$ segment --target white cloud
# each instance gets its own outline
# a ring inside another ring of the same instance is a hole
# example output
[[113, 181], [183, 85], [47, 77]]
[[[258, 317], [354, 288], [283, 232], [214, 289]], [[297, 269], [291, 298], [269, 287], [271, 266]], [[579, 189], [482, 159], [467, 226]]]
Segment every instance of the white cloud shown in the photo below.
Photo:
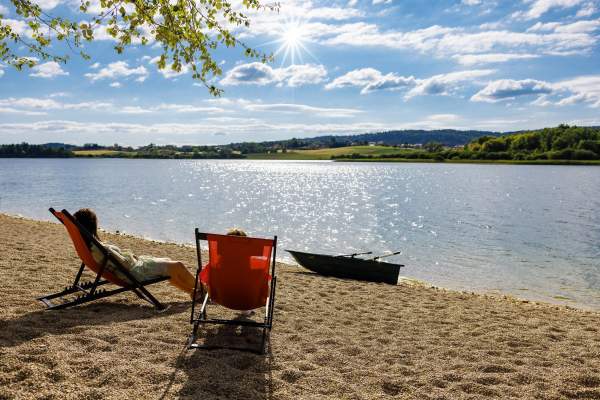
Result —
[[208, 107], [192, 105], [184, 104], [161, 104], [153, 109], [159, 111], [164, 110], [179, 113], [221, 113], [228, 112], [224, 109], [219, 107]]
[[588, 103], [591, 107], [600, 108], [600, 75], [590, 75], [586, 76], [581, 76], [561, 81], [554, 85], [560, 90], [566, 90], [573, 94], [570, 96], [562, 99], [556, 104], [560, 106], [581, 103]]
[[15, 114], [31, 116], [47, 115], [47, 113], [42, 111], [32, 111], [7, 107], [0, 106], [0, 114], [5, 113], [11, 114]]
[[488, 83], [487, 86], [471, 97], [471, 100], [477, 102], [488, 102], [493, 103], [505, 100], [515, 99], [517, 97], [531, 95], [541, 95], [553, 93], [554, 89], [550, 83], [542, 81], [530, 79], [520, 80], [503, 79], [494, 81]]
[[344, 8], [334, 7], [319, 7], [315, 8], [311, 8], [306, 12], [302, 12], [302, 18], [316, 20], [320, 19], [327, 20], [344, 20], [354, 18], [361, 17], [365, 14], [358, 9], [345, 7]]
[[46, 141], [84, 142], [91, 137], [101, 137], [105, 142], [110, 143], [116, 141], [124, 142], [129, 141], [139, 144], [151, 141], [155, 143], [197, 143], [201, 141], [205, 142], [217, 133], [224, 132], [228, 135], [251, 135], [266, 132], [271, 135], [278, 134], [289, 136], [290, 134], [308, 136], [306, 135], [361, 133], [368, 131], [379, 131], [397, 128], [398, 124], [387, 124], [375, 122], [335, 123], [312, 123], [308, 122], [294, 123], [277, 123], [267, 122], [257, 119], [241, 119], [237, 121], [224, 121], [220, 123], [213, 118], [214, 123], [169, 123], [147, 124], [103, 122], [80, 122], [65, 120], [52, 120], [29, 123], [0, 123], [0, 135], [8, 133], [19, 136], [22, 140], [32, 141], [32, 137], [43, 134]]
[[577, 12], [576, 17], [588, 17], [596, 13], [597, 9], [594, 3], [593, 2], [589, 2], [585, 4], [584, 4], [581, 9]]
[[372, 4], [374, 5], [383, 4], [389, 4], [393, 1], [391, 0], [372, 0]]
[[468, 83], [473, 84], [477, 78], [483, 77], [495, 73], [495, 70], [486, 69], [484, 70], [468, 70], [436, 75], [426, 79], [418, 80], [418, 84], [405, 95], [407, 99], [417, 96], [424, 95], [449, 95], [461, 88], [464, 83]]
[[[122, 106], [107, 102], [98, 101], [74, 103], [66, 103], [58, 101], [53, 98], [12, 98], [0, 99], [0, 107], [15, 109], [23, 111], [32, 110], [36, 111], [41, 110], [84, 110], [103, 111], [112, 113], [135, 114], [139, 114], [164, 111], [171, 113], [223, 113], [228, 111], [223, 108], [214, 106], [202, 106], [186, 104], [173, 104], [163, 103], [159, 105], [147, 107], [135, 106]], [[250, 103], [244, 101], [239, 101], [232, 104], [243, 106]]]
[[473, 6], [481, 4], [482, 0], [461, 0], [462, 4], [470, 6]]
[[557, 22], [552, 22], [544, 23], [538, 22], [527, 30], [529, 32], [543, 32], [568, 33], [575, 34], [588, 33], [592, 33], [600, 28], [600, 19], [598, 20], [584, 20], [578, 21], [571, 23], [566, 24]]
[[[334, 88], [355, 87], [364, 87], [383, 78], [384, 76], [380, 71], [372, 68], [363, 68], [361, 69], [353, 70], [335, 79], [324, 87], [329, 90]], [[395, 76], [395, 75], [391, 73], [385, 76]]]
[[6, 16], [7, 14], [8, 16], [9, 11], [7, 7], [6, 7], [2, 4], [0, 4], [0, 15]]
[[97, 69], [102, 65], [98, 62], [97, 62], [93, 64], [88, 68], [93, 69]]
[[112, 82], [109, 86], [113, 88], [119, 88], [123, 85], [119, 82]]
[[[177, 77], [186, 74], [191, 70], [190, 66], [186, 64], [182, 64], [180, 71], [173, 70], [173, 64], [168, 62], [162, 70], [157, 67], [157, 71], [162, 74], [165, 79], [169, 79]], [[157, 57], [151, 58], [148, 62], [152, 64], [157, 64], [161, 57]], [[145, 79], [145, 76], [143, 80], [137, 80], [142, 83]]]
[[561, 9], [574, 7], [583, 3], [585, 0], [523, 0], [526, 4], [531, 4], [529, 10], [525, 11], [519, 11], [513, 14], [513, 17], [519, 19], [536, 19], [555, 8], [561, 8]]
[[529, 59], [541, 57], [536, 54], [528, 54], [494, 53], [488, 53], [486, 54], [467, 54], [457, 55], [453, 56], [460, 64], [469, 66], [481, 64], [500, 63], [516, 60]]
[[112, 107], [111, 103], [97, 101], [93, 102], [67, 103], [63, 103], [50, 98], [16, 98], [12, 97], [10, 98], [0, 99], [0, 107], [8, 107], [21, 110], [24, 112], [28, 110], [45, 110], [43, 111], [52, 110], [95, 110], [108, 109]]
[[147, 70], [144, 66], [140, 66], [136, 68], [130, 68], [128, 63], [123, 61], [118, 61], [109, 64], [95, 73], [89, 73], [83, 74], [93, 82], [104, 79], [113, 79], [131, 77], [135, 76], [140, 77], [145, 77], [149, 74]]
[[399, 76], [393, 73], [389, 73], [384, 75], [378, 70], [371, 68], [365, 68], [351, 71], [337, 78], [324, 87], [329, 90], [336, 88], [340, 88], [353, 86], [362, 88], [361, 94], [364, 94], [380, 90], [399, 90], [413, 87], [417, 84], [417, 80], [413, 76], [407, 77]]
[[466, 82], [472, 82], [478, 78], [492, 74], [496, 70], [475, 70], [461, 71], [437, 75], [423, 79], [419, 79], [412, 76], [406, 77], [397, 75], [393, 73], [383, 74], [378, 70], [371, 68], [366, 68], [351, 71], [337, 78], [324, 87], [329, 90], [336, 88], [351, 87], [362, 87], [361, 94], [364, 94], [380, 90], [408, 90], [405, 97], [407, 99], [417, 96], [424, 95], [447, 95], [457, 90]]
[[4, 74], [4, 71], [2, 65], [0, 65], [0, 76], [1, 78]]
[[273, 68], [269, 65], [257, 62], [238, 65], [227, 72], [221, 82], [224, 85], [240, 85], [244, 84], [263, 85], [271, 84], [284, 85], [294, 87], [310, 84], [317, 84], [322, 82], [326, 79], [327, 71], [323, 65], [309, 64], [293, 65], [282, 68]]
[[278, 104], [249, 104], [244, 107], [247, 110], [254, 111], [286, 113], [290, 113], [294, 114], [298, 113], [313, 114], [328, 117], [351, 117], [363, 111], [357, 109], [335, 108], [321, 107], [317, 107], [301, 104], [294, 104], [280, 103]]
[[58, 6], [63, 1], [59, 0], [33, 0], [32, 2], [35, 4], [39, 5], [42, 9], [43, 10], [50, 10]]
[[[363, 22], [341, 23], [329, 23], [318, 21], [309, 21], [302, 25], [304, 41], [335, 47], [345, 46], [352, 47], [366, 47], [413, 51], [423, 54], [430, 54], [439, 58], [445, 58], [468, 54], [555, 54], [566, 55], [566, 51], [572, 54], [583, 54], [593, 49], [599, 38], [591, 32], [582, 29], [576, 24], [569, 28], [564, 28], [556, 32], [532, 31], [524, 32], [501, 29], [501, 23], [483, 24], [477, 27], [448, 27], [436, 25], [410, 31], [402, 31], [395, 29], [382, 29], [379, 24]], [[252, 25], [252, 29], [243, 33], [251, 36], [262, 36], [279, 37], [284, 29], [277, 19], [272, 18]]]
[[70, 74], [63, 70], [59, 63], [54, 61], [50, 61], [42, 64], [37, 65], [32, 68], [33, 73], [30, 73], [30, 76], [48, 79], [53, 78], [59, 76], [66, 76]]
[[434, 115], [429, 115], [427, 118], [428, 120], [435, 121], [443, 123], [448, 123], [455, 122], [461, 119], [462, 118], [458, 115], [454, 114], [432, 114]]
[[30, 37], [32, 32], [31, 30], [25, 21], [6, 18], [3, 18], [1, 21], [3, 25], [10, 27], [13, 33], [20, 35], [25, 35]]

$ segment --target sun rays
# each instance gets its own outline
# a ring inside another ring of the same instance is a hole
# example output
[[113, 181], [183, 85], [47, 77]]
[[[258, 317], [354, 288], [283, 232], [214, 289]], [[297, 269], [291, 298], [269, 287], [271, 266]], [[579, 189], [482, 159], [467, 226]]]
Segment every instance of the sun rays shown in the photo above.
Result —
[[305, 54], [316, 60], [316, 58], [310, 51], [307, 46], [309, 39], [309, 35], [307, 30], [308, 24], [300, 19], [292, 19], [286, 18], [279, 26], [275, 34], [278, 38], [266, 44], [278, 44], [278, 48], [274, 53], [274, 57], [280, 60], [281, 65], [289, 64], [293, 65], [297, 63], [303, 63]]

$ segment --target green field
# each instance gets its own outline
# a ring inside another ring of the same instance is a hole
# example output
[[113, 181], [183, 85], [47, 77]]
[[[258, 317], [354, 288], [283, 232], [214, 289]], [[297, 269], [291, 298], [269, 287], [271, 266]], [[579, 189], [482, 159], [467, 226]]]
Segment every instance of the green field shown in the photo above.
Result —
[[374, 156], [390, 154], [397, 154], [403, 150], [388, 146], [347, 146], [349, 147], [330, 148], [311, 150], [301, 150], [289, 151], [285, 153], [253, 154], [248, 155], [248, 159], [262, 159], [285, 160], [291, 159], [308, 160], [329, 160], [333, 156], [337, 156], [355, 153], [365, 155], [370, 155]]

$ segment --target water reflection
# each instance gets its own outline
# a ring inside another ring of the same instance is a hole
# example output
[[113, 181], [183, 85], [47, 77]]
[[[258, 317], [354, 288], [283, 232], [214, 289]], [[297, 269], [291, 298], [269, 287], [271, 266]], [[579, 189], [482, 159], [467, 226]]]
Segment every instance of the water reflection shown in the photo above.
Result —
[[600, 212], [600, 169], [595, 167], [413, 164], [340, 163], [322, 162], [130, 160], [4, 160], [0, 161], [0, 210], [49, 220], [48, 206], [72, 209], [87, 206], [97, 209], [103, 227], [162, 240], [192, 242], [194, 228], [222, 232], [232, 226], [239, 226], [258, 236], [279, 235], [281, 247], [329, 253], [347, 253], [369, 250], [379, 253], [402, 250], [404, 254], [396, 259], [408, 265], [406, 273], [413, 277], [456, 289], [499, 291], [557, 302], [562, 297], [600, 309], [600, 268], [599, 264]]

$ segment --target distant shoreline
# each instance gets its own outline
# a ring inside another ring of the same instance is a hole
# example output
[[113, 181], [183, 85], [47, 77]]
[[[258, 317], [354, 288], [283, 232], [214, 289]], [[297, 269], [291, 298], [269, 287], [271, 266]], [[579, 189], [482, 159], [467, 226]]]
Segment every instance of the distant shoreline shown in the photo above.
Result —
[[0, 159], [115, 159], [138, 160], [200, 160], [204, 161], [215, 160], [261, 161], [263, 160], [280, 161], [329, 161], [347, 163], [357, 162], [362, 163], [378, 162], [387, 163], [413, 163], [452, 164], [491, 164], [514, 165], [554, 165], [577, 166], [600, 166], [600, 160], [496, 160], [476, 159], [468, 160], [464, 159], [454, 160], [446, 160], [395, 158], [361, 158], [351, 159], [340, 158], [336, 159], [326, 158], [320, 158], [294, 157], [288, 152], [285, 157], [277, 157], [277, 155], [261, 154], [253, 154], [246, 158], [203, 158], [199, 159], [189, 158], [140, 157], [98, 156], [78, 155], [67, 157], [49, 156], [51, 157], [28, 157], [0, 156]]

